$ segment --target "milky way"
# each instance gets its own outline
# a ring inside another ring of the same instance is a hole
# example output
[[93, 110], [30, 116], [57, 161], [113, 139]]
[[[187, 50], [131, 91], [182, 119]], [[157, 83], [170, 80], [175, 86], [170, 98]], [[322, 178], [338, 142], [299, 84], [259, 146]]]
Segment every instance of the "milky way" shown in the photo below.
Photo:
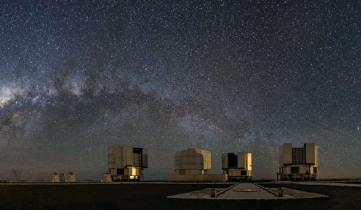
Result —
[[1, 1], [0, 20], [0, 179], [10, 179], [10, 169], [22, 169], [24, 179], [49, 179], [52, 172], [74, 172], [79, 179], [98, 179], [107, 168], [107, 147], [114, 145], [132, 145], [149, 149], [149, 167], [145, 172], [146, 179], [165, 179], [173, 170], [173, 157], [176, 152], [193, 146], [212, 151], [212, 173], [221, 173], [221, 153], [244, 151], [253, 152], [254, 178], [275, 178], [278, 165], [278, 147], [285, 141], [301, 147], [306, 142], [315, 142], [319, 147], [320, 177], [361, 177], [361, 171], [354, 166], [361, 164], [361, 58], [361, 5], [356, 1], [328, 1], [320, 3], [311, 2], [273, 1], [122, 1], [14, 1]]

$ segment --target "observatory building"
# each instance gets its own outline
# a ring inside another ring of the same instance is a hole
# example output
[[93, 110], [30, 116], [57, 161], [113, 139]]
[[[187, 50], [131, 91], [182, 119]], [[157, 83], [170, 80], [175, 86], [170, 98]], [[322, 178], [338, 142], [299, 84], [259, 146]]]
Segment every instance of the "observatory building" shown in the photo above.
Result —
[[59, 175], [55, 172], [54, 172], [51, 177], [51, 182], [60, 182], [60, 178]]
[[66, 182], [76, 182], [76, 177], [74, 173], [70, 172], [66, 175]]
[[136, 148], [131, 146], [113, 146], [108, 149], [108, 171], [111, 177], [112, 181], [143, 181], [144, 179], [143, 173], [143, 169], [148, 167], [148, 153], [147, 149], [140, 148]]
[[108, 182], [112, 182], [112, 180], [111, 175], [107, 172], [106, 172], [102, 174], [101, 182], [107, 183]]
[[223, 173], [228, 175], [228, 181], [241, 180], [251, 180], [252, 178], [252, 153], [238, 152], [237, 155], [233, 153], [223, 153], [222, 156], [222, 165]]
[[279, 149], [279, 171], [277, 174], [277, 180], [316, 180], [318, 172], [318, 147], [313, 143], [305, 143], [303, 147], [298, 148], [292, 147], [292, 143], [284, 143]]
[[51, 175], [51, 182], [76, 182], [76, 177], [74, 173], [70, 172], [65, 176], [64, 173], [61, 173], [59, 174], [55, 172]]
[[175, 153], [174, 160], [175, 174], [169, 175], [169, 181], [227, 181], [227, 175], [223, 174], [207, 174], [207, 170], [211, 169], [211, 152], [197, 148], [191, 148], [186, 150]]

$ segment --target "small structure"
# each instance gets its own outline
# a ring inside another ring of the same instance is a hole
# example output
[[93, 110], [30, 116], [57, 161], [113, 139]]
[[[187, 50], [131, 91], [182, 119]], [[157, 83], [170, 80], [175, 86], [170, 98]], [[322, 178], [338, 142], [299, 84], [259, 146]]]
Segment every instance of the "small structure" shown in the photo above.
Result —
[[113, 146], [108, 149], [108, 170], [110, 174], [112, 181], [144, 181], [143, 169], [148, 167], [148, 153], [147, 149], [140, 148], [136, 148], [131, 146]]
[[292, 147], [292, 143], [284, 143], [279, 149], [279, 171], [277, 174], [277, 180], [317, 180], [318, 168], [318, 147], [313, 143], [305, 143], [303, 147], [297, 148], [299, 147]]
[[106, 172], [102, 174], [101, 182], [104, 183], [112, 182], [112, 179], [110, 173]]
[[69, 172], [66, 177], [66, 180], [64, 181], [69, 182], [76, 182], [76, 177], [74, 173], [70, 172]]
[[65, 182], [66, 181], [64, 173], [60, 173], [59, 176], [59, 182]]
[[236, 154], [232, 153], [223, 153], [222, 156], [222, 168], [224, 172], [224, 173], [228, 175], [228, 181], [247, 180], [251, 180], [252, 178], [252, 153], [244, 152], [240, 152]]
[[211, 169], [211, 152], [197, 148], [191, 148], [186, 150], [182, 151], [176, 153], [174, 158], [175, 174], [169, 175], [169, 181], [220, 181], [222, 182], [227, 181], [227, 174], [207, 174], [207, 170]]
[[55, 172], [54, 172], [51, 177], [51, 182], [60, 182], [60, 180], [59, 175]]

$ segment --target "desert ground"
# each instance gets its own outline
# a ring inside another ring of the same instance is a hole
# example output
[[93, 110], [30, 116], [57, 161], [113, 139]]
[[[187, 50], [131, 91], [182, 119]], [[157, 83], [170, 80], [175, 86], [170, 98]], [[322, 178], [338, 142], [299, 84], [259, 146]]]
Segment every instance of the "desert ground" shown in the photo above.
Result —
[[216, 184], [210, 183], [206, 184], [198, 183], [142, 183], [94, 184], [41, 184], [37, 183], [31, 184], [0, 184], [0, 209], [208, 209], [241, 209], [245, 208], [250, 209], [318, 209], [361, 209], [361, 187], [355, 187], [328, 186], [306, 185], [302, 185], [286, 182], [288, 183], [258, 183], [267, 188], [283, 187], [322, 194], [330, 196], [326, 198], [301, 199], [283, 200], [212, 200], [190, 199], [173, 199], [165, 198], [168, 196], [208, 188], [227, 188], [232, 184]]

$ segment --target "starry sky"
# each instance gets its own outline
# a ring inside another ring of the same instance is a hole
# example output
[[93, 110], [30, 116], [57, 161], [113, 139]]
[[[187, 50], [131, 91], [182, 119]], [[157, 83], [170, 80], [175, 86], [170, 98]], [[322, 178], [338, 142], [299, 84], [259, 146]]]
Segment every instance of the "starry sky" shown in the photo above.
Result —
[[346, 178], [361, 177], [361, 144], [361, 3], [357, 1], [262, 1], [216, 0], [212, 1], [168, 0], [49, 0], [0, 0], [0, 179], [11, 179], [11, 169], [23, 170], [22, 179], [49, 179], [52, 172], [65, 173], [72, 171], [81, 179], [98, 179], [107, 168], [107, 147], [114, 145], [131, 145], [149, 149], [149, 168], [145, 170], [146, 179], [165, 179], [173, 170], [173, 156], [178, 151], [192, 147], [198, 147], [212, 152], [212, 170], [208, 173], [221, 173], [221, 153], [247, 151], [253, 153], [254, 178], [275, 178], [278, 167], [278, 147], [287, 141], [300, 148], [306, 142], [315, 142], [319, 147], [320, 178]]

